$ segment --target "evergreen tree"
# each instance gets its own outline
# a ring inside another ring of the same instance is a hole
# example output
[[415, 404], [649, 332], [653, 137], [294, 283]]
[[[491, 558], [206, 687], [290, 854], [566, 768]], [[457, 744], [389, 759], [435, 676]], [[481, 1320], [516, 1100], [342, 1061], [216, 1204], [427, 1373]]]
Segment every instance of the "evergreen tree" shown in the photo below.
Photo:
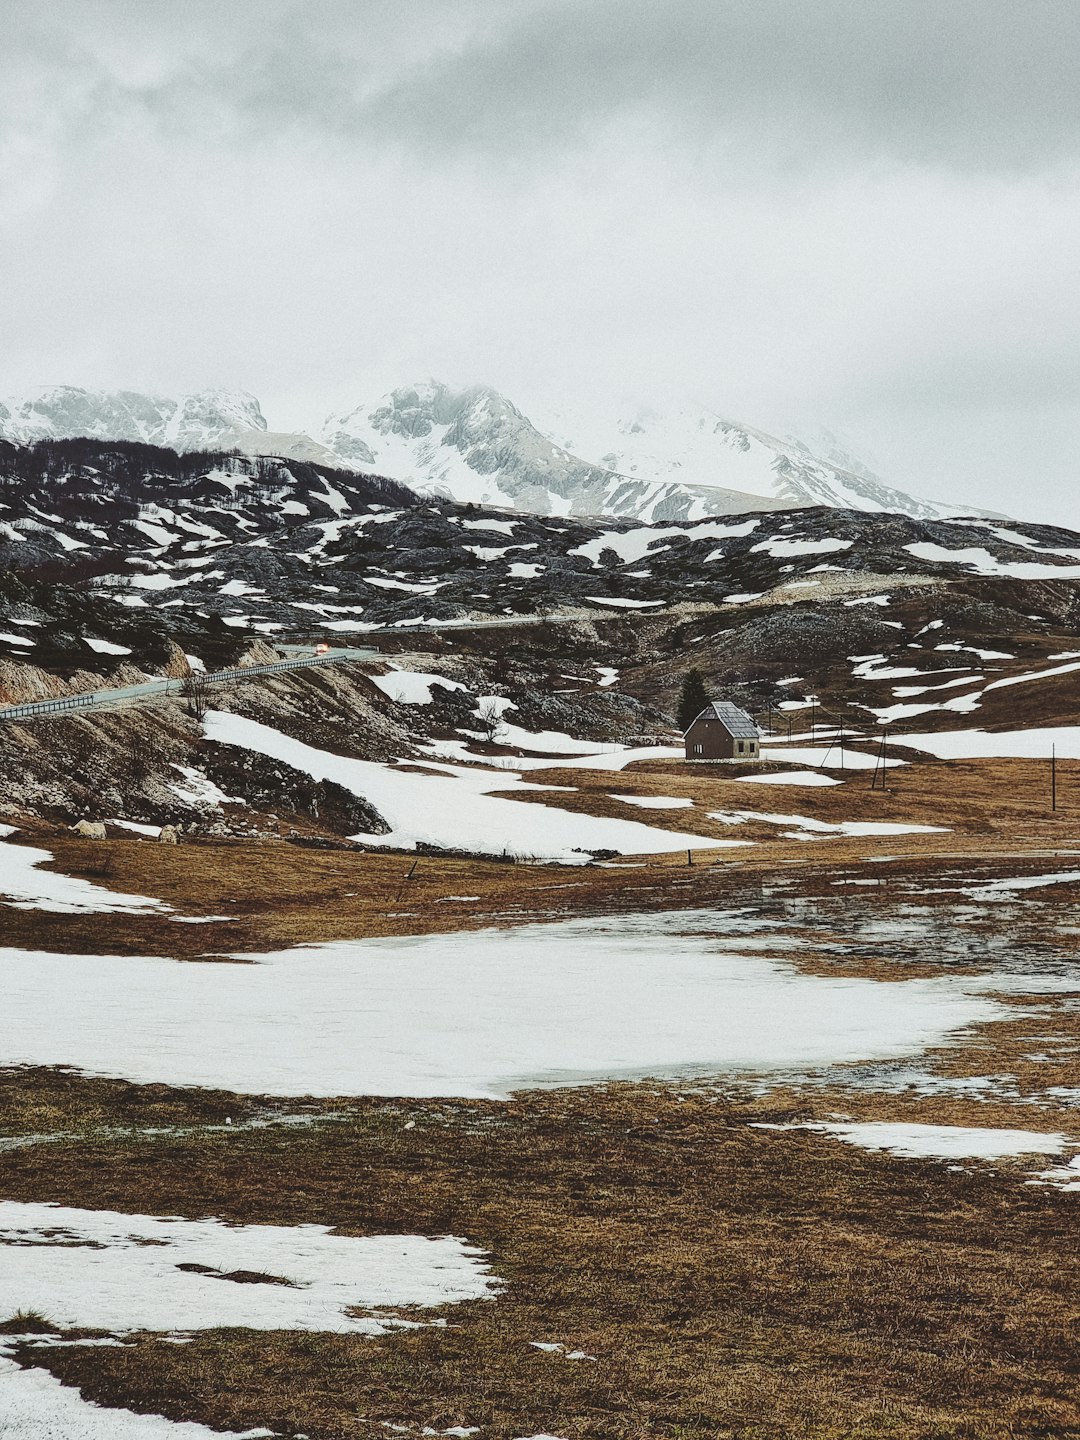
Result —
[[690, 668], [684, 677], [677, 712], [678, 726], [684, 733], [700, 713], [711, 702], [704, 675], [698, 668]]

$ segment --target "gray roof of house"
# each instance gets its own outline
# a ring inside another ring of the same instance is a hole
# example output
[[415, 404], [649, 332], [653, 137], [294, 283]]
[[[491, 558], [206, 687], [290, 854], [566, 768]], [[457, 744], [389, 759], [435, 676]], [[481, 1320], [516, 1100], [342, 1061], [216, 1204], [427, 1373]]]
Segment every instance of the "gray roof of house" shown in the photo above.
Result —
[[749, 714], [731, 702], [722, 700], [711, 702], [696, 719], [715, 719], [721, 721], [733, 738], [760, 738], [760, 731]]

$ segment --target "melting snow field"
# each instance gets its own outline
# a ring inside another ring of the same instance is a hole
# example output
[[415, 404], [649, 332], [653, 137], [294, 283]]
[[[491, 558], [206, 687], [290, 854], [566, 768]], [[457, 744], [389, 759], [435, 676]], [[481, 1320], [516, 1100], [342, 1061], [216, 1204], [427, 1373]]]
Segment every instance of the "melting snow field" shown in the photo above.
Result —
[[1080, 1142], [1070, 1142], [1062, 1133], [1048, 1133], [1025, 1130], [890, 1122], [842, 1123], [821, 1122], [787, 1127], [766, 1127], [808, 1129], [825, 1133], [865, 1149], [887, 1152], [905, 1158], [961, 1159], [968, 1158], [994, 1159], [1037, 1154], [1059, 1155], [1069, 1146]]
[[811, 787], [833, 786], [844, 783], [836, 778], [824, 775], [819, 771], [790, 771], [741, 776], [736, 778], [742, 783], [749, 783]]
[[13, 1360], [6, 1358], [0, 1345], [0, 1435], [6, 1440], [255, 1440], [273, 1433], [262, 1429], [245, 1432], [220, 1432], [195, 1423], [172, 1421], [160, 1416], [138, 1414], [122, 1409], [103, 1408], [82, 1398], [78, 1390], [64, 1386], [50, 1374], [40, 1369], [21, 1369]]
[[[849, 743], [842, 748], [837, 744], [817, 747], [781, 744], [768, 744], [761, 747], [762, 758], [772, 761], [790, 762], [798, 765], [817, 766], [840, 770], [846, 769], [855, 770], [873, 769], [882, 762], [873, 754], [853, 749]], [[890, 768], [908, 763], [891, 755], [883, 762]]]
[[40, 869], [54, 859], [50, 851], [27, 846], [3, 844], [2, 839], [15, 833], [14, 828], [0, 824], [0, 901], [16, 908], [48, 911], [56, 913], [141, 913], [168, 909], [162, 902], [153, 898], [114, 892], [83, 879]]
[[[486, 1271], [481, 1252], [452, 1236], [434, 1239], [410, 1235], [339, 1236], [318, 1225], [277, 1226], [229, 1225], [217, 1219], [190, 1220], [0, 1201], [0, 1289], [6, 1314], [35, 1309], [63, 1328], [85, 1327], [118, 1333], [140, 1330], [184, 1332], [224, 1326], [381, 1334], [406, 1322], [350, 1312], [388, 1306], [435, 1306], [492, 1296], [498, 1284]], [[247, 1273], [242, 1283], [228, 1277]]]
[[807, 838], [811, 835], [891, 836], [915, 833], [945, 833], [945, 827], [893, 822], [875, 822], [853, 821], [828, 822], [806, 816], [740, 810], [729, 812], [709, 812], [710, 817], [726, 824], [737, 825], [749, 822], [756, 822], [779, 826], [789, 826], [799, 833], [797, 838]]
[[[671, 852], [688, 848], [717, 848], [734, 843], [655, 828], [633, 820], [609, 819], [488, 795], [480, 787], [512, 789], [521, 778], [505, 775], [497, 788], [480, 772], [443, 767], [443, 773], [429, 774], [420, 770], [340, 757], [299, 742], [263, 724], [226, 712], [209, 712], [204, 725], [209, 739], [235, 745], [286, 763], [316, 779], [332, 780], [373, 804], [391, 826], [390, 834], [355, 836], [370, 844], [413, 849], [418, 842], [484, 854], [507, 852], [521, 856], [584, 864], [590, 852], [610, 850], [632, 854]], [[613, 758], [623, 764], [633, 751], [619, 756], [583, 757], [590, 767]]]
[[518, 1088], [623, 1076], [788, 1069], [911, 1056], [971, 1025], [1009, 1015], [994, 997], [986, 979], [917, 979], [895, 982], [803, 975], [783, 959], [722, 949], [712, 938], [726, 923], [712, 911], [536, 925], [507, 930], [333, 943], [256, 957], [253, 964], [188, 965], [161, 958], [75, 956], [2, 949], [6, 993], [0, 1012], [0, 1064], [70, 1065], [90, 1073], [276, 1095], [503, 1096]]
[[895, 737], [894, 743], [929, 753], [944, 759], [979, 758], [1049, 758], [1054, 748], [1059, 758], [1080, 759], [1080, 726], [1058, 726], [995, 732], [973, 730], [904, 735]]

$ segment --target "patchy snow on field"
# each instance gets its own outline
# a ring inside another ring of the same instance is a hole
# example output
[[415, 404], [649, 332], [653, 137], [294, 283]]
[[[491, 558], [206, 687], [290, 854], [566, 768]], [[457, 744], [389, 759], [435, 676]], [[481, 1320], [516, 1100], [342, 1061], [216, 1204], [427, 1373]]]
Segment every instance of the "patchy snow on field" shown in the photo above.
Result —
[[582, 920], [476, 932], [338, 942], [249, 957], [246, 964], [191, 965], [164, 958], [71, 955], [0, 949], [5, 999], [0, 1011], [0, 1064], [64, 1065], [144, 1083], [208, 1086], [255, 1094], [500, 1097], [521, 1088], [636, 1076], [804, 1069], [839, 1063], [907, 1057], [941, 1044], [961, 1028], [1018, 1015], [994, 995], [995, 977], [880, 980], [802, 974], [784, 958], [734, 949], [749, 922], [711, 910]]
[[1073, 672], [1080, 670], [1080, 661], [1055, 666], [1047, 669], [1025, 672], [993, 681], [986, 686], [987, 690], [1011, 686], [1045, 678], [1049, 678]]
[[782, 1126], [762, 1126], [757, 1128], [798, 1129], [818, 1131], [868, 1150], [883, 1151], [907, 1158], [961, 1159], [968, 1158], [994, 1159], [1035, 1154], [1061, 1154], [1067, 1146], [1080, 1143], [1070, 1141], [1061, 1132], [1047, 1133], [1027, 1130], [890, 1122], [843, 1123], [821, 1122]]
[[830, 822], [806, 816], [740, 810], [727, 812], [708, 812], [710, 817], [724, 824], [737, 825], [749, 822], [763, 823], [821, 835], [876, 836], [889, 836], [916, 833], [947, 833], [947, 827], [943, 827], [893, 822], [842, 821]]
[[892, 724], [899, 720], [912, 718], [917, 715], [937, 711], [970, 714], [981, 707], [982, 691], [977, 690], [942, 702], [925, 702], [903, 701], [884, 707], [858, 706], [875, 716], [878, 723], [885, 725]]
[[52, 862], [55, 856], [49, 851], [23, 845], [4, 844], [2, 839], [15, 833], [13, 827], [0, 824], [0, 905], [7, 904], [13, 908], [66, 913], [142, 913], [169, 909], [160, 901], [153, 898], [111, 891], [80, 878], [40, 869], [42, 865]]
[[1070, 1191], [1080, 1191], [1080, 1153], [1066, 1163], [1038, 1173], [1030, 1183], [1053, 1185], [1063, 1190]]
[[467, 688], [460, 683], [435, 674], [416, 671], [396, 669], [381, 675], [371, 675], [367, 677], [379, 690], [398, 703], [426, 705], [432, 703], [432, 686], [436, 685], [450, 691], [462, 691]]
[[162, 827], [155, 825], [118, 818], [110, 818], [105, 821], [107, 826], [114, 826], [149, 839], [156, 839], [160, 837]]
[[926, 752], [945, 759], [975, 758], [1049, 758], [1054, 748], [1059, 758], [1080, 759], [1080, 726], [1055, 726], [997, 732], [977, 730], [908, 734], [894, 737], [892, 743]]
[[106, 1408], [84, 1399], [76, 1388], [66, 1386], [42, 1369], [23, 1369], [7, 1356], [0, 1344], [0, 1435], [5, 1440], [252, 1440], [273, 1435], [271, 1431], [221, 1432], [196, 1423], [173, 1421], [160, 1416], [135, 1413], [125, 1409]]
[[958, 887], [971, 898], [982, 900], [1009, 900], [1015, 893], [1033, 889], [1042, 889], [1058, 884], [1080, 884], [1080, 871], [1069, 871], [1021, 877], [1006, 877], [972, 886]]
[[623, 794], [615, 794], [610, 797], [631, 805], [647, 809], [677, 809], [692, 808], [694, 803], [693, 799], [661, 796], [635, 796]]
[[[837, 744], [830, 748], [792, 745], [769, 745], [761, 746], [762, 758], [772, 761], [789, 761], [797, 765], [820, 766], [830, 769], [843, 769], [860, 770], [873, 769], [881, 763], [877, 756], [845, 746], [842, 751]], [[888, 755], [885, 764], [891, 768], [909, 763]]]
[[845, 783], [834, 777], [825, 775], [819, 771], [792, 771], [788, 772], [766, 773], [736, 777], [738, 781], [745, 783], [788, 785], [807, 787], [833, 786]]
[[457, 1237], [428, 1238], [412, 1235], [340, 1236], [319, 1225], [231, 1225], [215, 1219], [192, 1220], [69, 1208], [48, 1204], [0, 1201], [0, 1293], [7, 1313], [34, 1309], [62, 1328], [84, 1327], [118, 1333], [139, 1330], [183, 1332], [226, 1326], [262, 1329], [350, 1332], [380, 1335], [402, 1323], [348, 1312], [386, 1306], [435, 1306], [492, 1296], [498, 1284], [486, 1270], [481, 1253]]
[[412, 769], [336, 756], [287, 737], [269, 727], [237, 715], [213, 711], [205, 717], [205, 732], [211, 740], [244, 748], [288, 764], [317, 780], [331, 780], [372, 803], [392, 828], [387, 835], [364, 834], [353, 837], [373, 845], [413, 849], [419, 842], [483, 854], [511, 853], [523, 857], [584, 864], [590, 852], [611, 850], [633, 854], [671, 852], [688, 848], [716, 848], [732, 843], [649, 827], [637, 821], [610, 819], [477, 793], [474, 783], [457, 774], [432, 774]]

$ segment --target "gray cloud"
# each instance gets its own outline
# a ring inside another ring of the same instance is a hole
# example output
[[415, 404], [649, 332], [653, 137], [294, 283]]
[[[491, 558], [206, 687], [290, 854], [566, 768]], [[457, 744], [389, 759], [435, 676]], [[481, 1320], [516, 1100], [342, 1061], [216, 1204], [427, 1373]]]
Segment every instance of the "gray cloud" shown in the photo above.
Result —
[[688, 395], [766, 429], [797, 413], [868, 436], [887, 477], [907, 486], [1009, 509], [1019, 466], [1033, 465], [1064, 505], [1075, 487], [1071, 427], [1077, 383], [1080, 102], [1080, 8], [1071, 0], [546, 0], [186, 0], [0, 0], [6, 44], [0, 79], [0, 264], [6, 285], [0, 392], [43, 380], [166, 389], [220, 382], [257, 390], [277, 424], [309, 423], [383, 385], [430, 373], [497, 384], [527, 406]]

